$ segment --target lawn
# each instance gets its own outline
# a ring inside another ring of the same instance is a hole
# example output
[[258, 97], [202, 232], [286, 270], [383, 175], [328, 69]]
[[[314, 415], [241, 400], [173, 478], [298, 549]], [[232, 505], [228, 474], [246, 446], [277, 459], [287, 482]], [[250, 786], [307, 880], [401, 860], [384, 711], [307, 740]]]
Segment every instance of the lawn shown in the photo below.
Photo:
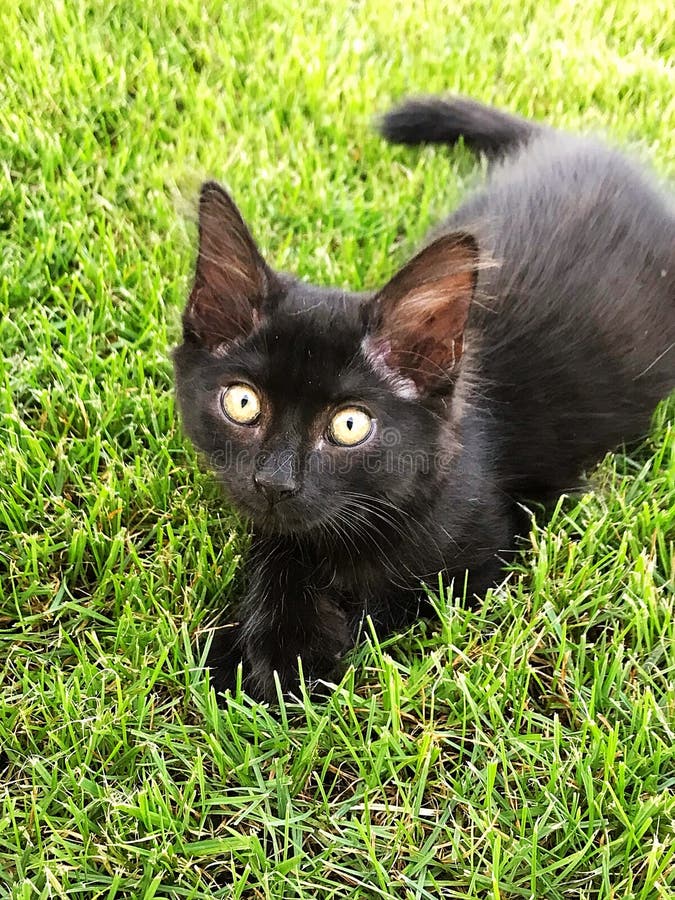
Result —
[[383, 642], [370, 634], [330, 699], [268, 709], [239, 695], [221, 712], [201, 670], [196, 641], [235, 594], [246, 555], [246, 534], [181, 434], [172, 391], [170, 349], [176, 342], [194, 254], [194, 201], [200, 180], [213, 176], [228, 184], [271, 260], [310, 279], [362, 288], [383, 281], [479, 176], [468, 153], [386, 147], [371, 129], [371, 117], [408, 92], [456, 90], [574, 129], [600, 130], [652, 163], [661, 177], [675, 176], [675, 13], [669, 0], [454, 2], [236, 0], [228, 4], [25, 0], [0, 9], [0, 897], [22, 898], [502, 898], [657, 900], [675, 897], [675, 466], [674, 403], [662, 405], [644, 445], [607, 458], [592, 476], [593, 492], [563, 501], [550, 522], [537, 520], [507, 583], [474, 609], [437, 597], [440, 619]]

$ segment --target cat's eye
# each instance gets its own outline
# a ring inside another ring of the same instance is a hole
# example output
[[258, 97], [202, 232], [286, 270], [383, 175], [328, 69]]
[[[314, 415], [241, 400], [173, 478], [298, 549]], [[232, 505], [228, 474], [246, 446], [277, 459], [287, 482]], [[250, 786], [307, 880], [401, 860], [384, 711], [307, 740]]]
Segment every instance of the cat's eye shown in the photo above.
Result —
[[332, 441], [341, 446], [355, 446], [366, 440], [371, 434], [373, 427], [373, 418], [363, 410], [356, 407], [347, 407], [334, 414], [329, 426], [329, 434]]
[[245, 425], [253, 425], [260, 416], [261, 406], [260, 396], [253, 388], [246, 384], [236, 383], [228, 386], [224, 391], [221, 397], [222, 408], [227, 418], [238, 424]]

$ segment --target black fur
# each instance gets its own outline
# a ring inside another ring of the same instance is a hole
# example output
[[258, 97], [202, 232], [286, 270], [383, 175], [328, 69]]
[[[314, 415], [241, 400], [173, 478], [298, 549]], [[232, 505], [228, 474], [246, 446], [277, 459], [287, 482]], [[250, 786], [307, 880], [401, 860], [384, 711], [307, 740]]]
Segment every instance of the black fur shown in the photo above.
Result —
[[[672, 207], [634, 164], [596, 141], [565, 135], [466, 100], [414, 100], [387, 115], [380, 126], [387, 137], [409, 143], [458, 140], [505, 161], [494, 166], [490, 181], [436, 230], [432, 241], [380, 291], [365, 296], [314, 286], [272, 271], [263, 260], [230, 198], [215, 184], [204, 185], [200, 207], [200, 250], [194, 286], [184, 317], [185, 342], [175, 352], [177, 388], [186, 431], [209, 460], [237, 508], [254, 521], [254, 540], [248, 564], [248, 586], [236, 627], [219, 631], [210, 663], [217, 688], [232, 686], [237, 662], [243, 660], [244, 687], [257, 698], [275, 699], [274, 670], [284, 691], [296, 688], [298, 655], [309, 680], [328, 677], [356, 637], [365, 613], [386, 633], [419, 616], [422, 579], [434, 583], [438, 570], [473, 595], [496, 583], [519, 528], [518, 500], [547, 500], [578, 486], [583, 471], [610, 449], [645, 434], [655, 404], [675, 387], [675, 218]], [[363, 407], [376, 422], [368, 440], [352, 449], [335, 446], [326, 432], [331, 414], [344, 405]], [[234, 381], [252, 385], [263, 398], [261, 417], [253, 426], [234, 425], [221, 411], [221, 390]]]
[[539, 124], [487, 106], [469, 98], [455, 97], [444, 99], [434, 96], [413, 98], [387, 113], [379, 122], [379, 130], [386, 139], [394, 143], [413, 145], [424, 143], [454, 144], [461, 138], [468, 147], [489, 157], [501, 156], [528, 142], [544, 131], [544, 127]]

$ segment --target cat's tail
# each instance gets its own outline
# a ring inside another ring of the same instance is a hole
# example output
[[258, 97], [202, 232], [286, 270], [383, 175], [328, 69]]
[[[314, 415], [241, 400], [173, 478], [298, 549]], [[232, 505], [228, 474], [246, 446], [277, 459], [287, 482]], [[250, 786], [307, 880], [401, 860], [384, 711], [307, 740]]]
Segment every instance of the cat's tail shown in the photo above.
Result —
[[430, 143], [455, 144], [461, 137], [468, 147], [491, 158], [502, 156], [529, 142], [532, 138], [544, 132], [545, 126], [483, 104], [471, 99], [457, 96], [445, 98], [431, 96], [408, 99], [381, 117], [377, 124], [378, 130], [389, 142], [412, 145]]

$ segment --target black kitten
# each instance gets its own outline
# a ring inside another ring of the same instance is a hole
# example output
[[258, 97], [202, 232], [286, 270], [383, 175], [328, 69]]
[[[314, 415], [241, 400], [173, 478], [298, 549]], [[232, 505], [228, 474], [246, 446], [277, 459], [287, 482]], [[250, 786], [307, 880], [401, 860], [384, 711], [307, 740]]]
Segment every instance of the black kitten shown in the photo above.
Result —
[[297, 686], [299, 655], [308, 680], [330, 676], [368, 613], [382, 632], [402, 626], [420, 614], [421, 582], [442, 570], [458, 592], [480, 593], [496, 582], [518, 530], [518, 500], [546, 501], [578, 485], [582, 471], [618, 444], [645, 434], [655, 404], [675, 386], [675, 218], [673, 210], [631, 162], [595, 141], [568, 136], [463, 99], [410, 101], [384, 118], [381, 129], [388, 139], [405, 143], [463, 141], [496, 161], [488, 184], [442, 224], [429, 244], [378, 291], [363, 295], [314, 286], [273, 270], [262, 258], [236, 207], [218, 184], [204, 184], [199, 204], [199, 250], [194, 284], [184, 316], [184, 342], [175, 353], [177, 388], [186, 430], [217, 473], [236, 507], [253, 520], [255, 532], [248, 567], [248, 586], [236, 627], [219, 631], [210, 663], [217, 688], [231, 686], [241, 659], [245, 689], [256, 698], [275, 699], [275, 669], [285, 691]]

